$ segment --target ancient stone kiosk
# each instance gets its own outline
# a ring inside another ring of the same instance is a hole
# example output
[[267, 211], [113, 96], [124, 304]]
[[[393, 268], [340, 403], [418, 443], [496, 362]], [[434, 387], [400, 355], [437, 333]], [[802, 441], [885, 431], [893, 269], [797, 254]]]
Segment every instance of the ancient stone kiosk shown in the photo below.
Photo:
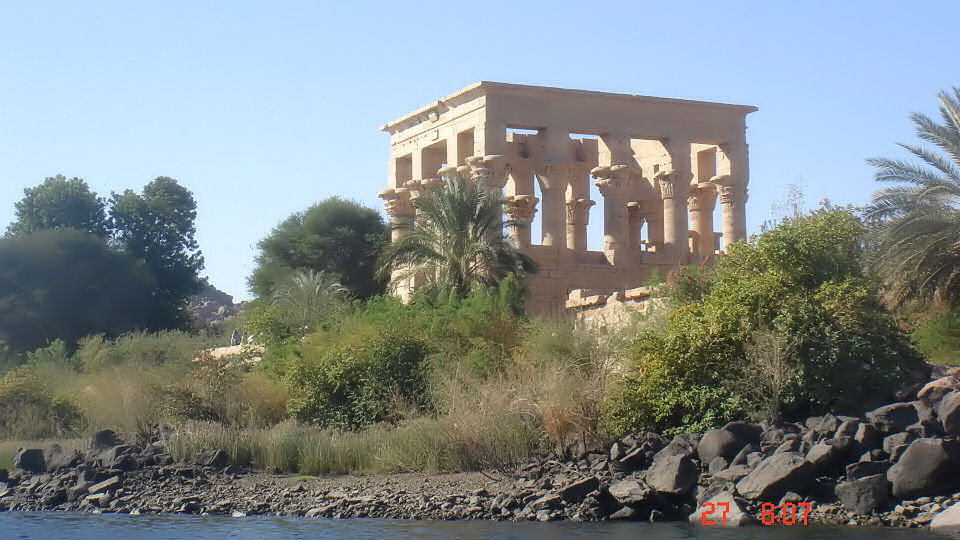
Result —
[[[529, 311], [547, 315], [590, 303], [587, 298], [622, 299], [643, 295], [635, 289], [657, 268], [665, 272], [682, 265], [708, 260], [729, 244], [746, 239], [745, 204], [747, 198], [748, 168], [745, 117], [756, 107], [705, 102], [499, 83], [483, 80], [381, 127], [391, 135], [388, 186], [381, 194], [392, 220], [415, 219], [414, 199], [443, 185], [444, 176], [457, 172], [482, 179], [490, 190], [504, 190], [508, 202], [505, 210], [511, 218], [529, 224], [539, 209], [542, 225], [542, 239], [534, 244], [528, 225], [510, 232], [525, 252], [539, 264], [541, 271], [530, 280]], [[587, 250], [587, 227], [591, 214], [602, 213], [603, 250]], [[722, 230], [714, 231], [714, 213], [719, 197]], [[591, 176], [603, 201], [590, 200]], [[398, 293], [406, 296], [415, 282], [400, 285]]]

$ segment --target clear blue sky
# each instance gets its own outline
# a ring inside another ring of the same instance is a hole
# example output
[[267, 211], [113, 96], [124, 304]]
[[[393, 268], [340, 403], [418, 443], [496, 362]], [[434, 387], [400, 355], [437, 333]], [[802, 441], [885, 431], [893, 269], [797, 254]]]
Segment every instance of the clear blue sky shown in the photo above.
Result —
[[[810, 206], [824, 196], [836, 202], [864, 203], [875, 187], [865, 157], [902, 154], [894, 142], [915, 140], [907, 115], [913, 111], [934, 113], [936, 91], [960, 84], [960, 62], [954, 37], [960, 6], [957, 2], [561, 2], [158, 2], [31, 2], [0, 4], [0, 225], [7, 225], [23, 189], [57, 173], [83, 177], [101, 196], [129, 187], [137, 190], [159, 174], [174, 177], [193, 191], [199, 204], [198, 237], [212, 283], [239, 298], [247, 297], [245, 278], [251, 271], [255, 245], [281, 218], [335, 193], [382, 209], [375, 193], [385, 185], [388, 136], [378, 131], [379, 125], [475, 81], [488, 80], [750, 104], [761, 109], [748, 117], [751, 175], [748, 221], [755, 230], [791, 182], [804, 181]], [[599, 245], [601, 219], [591, 219], [591, 246]]]

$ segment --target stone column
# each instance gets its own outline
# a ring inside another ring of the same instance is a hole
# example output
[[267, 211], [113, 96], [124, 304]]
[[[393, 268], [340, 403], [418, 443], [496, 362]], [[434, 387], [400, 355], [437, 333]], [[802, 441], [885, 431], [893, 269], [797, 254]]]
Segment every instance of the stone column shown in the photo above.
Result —
[[507, 198], [506, 211], [508, 217], [512, 223], [510, 229], [510, 235], [517, 243], [520, 248], [528, 248], [531, 244], [531, 231], [530, 227], [536, 212], [536, 206], [539, 201], [538, 198], [532, 195], [514, 195]]
[[645, 220], [647, 227], [646, 253], [658, 253], [662, 251], [664, 235], [663, 228], [663, 202], [659, 199], [647, 199], [640, 202], [640, 208]]
[[566, 219], [567, 213], [565, 205], [566, 191], [573, 168], [571, 163], [548, 163], [537, 167], [536, 172], [541, 184], [542, 206], [542, 246], [566, 247]]
[[[390, 188], [380, 191], [378, 196], [384, 200], [387, 212], [390, 217], [392, 227], [391, 232], [391, 241], [396, 242], [409, 232], [414, 223], [415, 209], [412, 203], [410, 190], [404, 187], [399, 188]], [[395, 283], [396, 293], [405, 303], [411, 299], [413, 282], [405, 279], [403, 283]], [[392, 280], [396, 280], [398, 269], [394, 269]]]
[[708, 183], [700, 183], [691, 193], [687, 201], [690, 214], [691, 227], [694, 235], [694, 248], [693, 253], [702, 260], [710, 260], [714, 254], [716, 242], [713, 225], [713, 214], [716, 203], [716, 188], [714, 184]]
[[589, 214], [590, 208], [596, 204], [595, 201], [584, 198], [572, 200], [566, 201], [566, 244], [568, 249], [576, 251], [587, 251], [587, 226], [589, 222]]
[[401, 238], [408, 231], [404, 228], [411, 226], [415, 215], [414, 207], [411, 200], [411, 194], [409, 189], [405, 187], [391, 188], [385, 189], [379, 192], [378, 196], [384, 200], [386, 209], [391, 221], [391, 224], [395, 226], [392, 230], [391, 235], [391, 240], [395, 241]]
[[682, 264], [687, 264], [689, 252], [689, 241], [687, 207], [687, 198], [689, 191], [689, 176], [678, 171], [672, 170], [658, 172], [655, 176], [663, 201], [663, 251], [671, 262]]
[[[471, 156], [465, 159], [469, 169], [470, 178], [484, 183], [488, 190], [501, 192], [506, 184], [507, 179], [509, 172], [509, 165], [506, 157], [502, 155], [488, 155], [484, 156]], [[458, 172], [462, 169], [457, 167]]]
[[604, 251], [609, 262], [614, 265], [621, 266], [638, 263], [637, 252], [629, 249], [629, 234], [627, 210], [627, 199], [629, 188], [634, 177], [639, 175], [638, 171], [627, 165], [599, 166], [592, 170], [591, 174], [598, 179], [596, 183], [604, 199]]
[[727, 252], [733, 243], [747, 241], [745, 205], [748, 197], [746, 185], [742, 182], [737, 181], [729, 176], [717, 176], [710, 180], [716, 185], [721, 205], [722, 219], [723, 249]]
[[418, 200], [422, 197], [427, 196], [437, 189], [440, 189], [446, 183], [440, 178], [426, 178], [421, 180], [411, 180], [405, 183], [405, 187], [409, 190], [409, 195], [410, 201], [415, 210], [415, 216], [419, 216]]
[[629, 247], [633, 250], [640, 250], [642, 228], [645, 221], [639, 201], [632, 201], [627, 204], [629, 239]]

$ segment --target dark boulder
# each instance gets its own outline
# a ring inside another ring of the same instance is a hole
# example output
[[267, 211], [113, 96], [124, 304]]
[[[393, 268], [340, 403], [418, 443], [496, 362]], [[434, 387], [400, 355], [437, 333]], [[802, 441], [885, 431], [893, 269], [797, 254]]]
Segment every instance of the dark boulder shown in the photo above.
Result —
[[936, 412], [945, 433], [955, 437], [960, 436], [960, 392], [952, 391], [943, 396], [937, 405]]
[[885, 474], [892, 464], [888, 461], [868, 461], [849, 464], [846, 468], [846, 479], [850, 481], [879, 474]]
[[897, 447], [903, 445], [907, 445], [917, 438], [915, 435], [909, 432], [903, 432], [890, 435], [883, 439], [883, 450], [888, 454], [892, 454]]
[[217, 449], [208, 449], [198, 453], [195, 462], [197, 465], [205, 467], [222, 468], [228, 464], [229, 460], [229, 455], [224, 451]]
[[876, 427], [868, 423], [861, 423], [858, 427], [857, 431], [854, 437], [859, 452], [865, 452], [876, 449], [881, 447], [882, 443], [882, 435]]
[[711, 474], [715, 474], [722, 471], [728, 467], [728, 462], [723, 457], [717, 456], [708, 466], [708, 470]]
[[911, 425], [918, 423], [919, 419], [919, 415], [917, 410], [913, 403], [897, 403], [880, 407], [865, 414], [867, 418], [879, 431], [886, 433], [896, 433], [904, 431]]
[[621, 505], [638, 505], [644, 503], [651, 496], [652, 492], [650, 488], [634, 479], [626, 479], [613, 483], [608, 489], [608, 494]]
[[688, 494], [697, 482], [699, 474], [697, 465], [687, 456], [670, 455], [655, 459], [650, 467], [646, 472], [646, 483], [652, 488], [658, 492], [666, 495], [683, 496]]
[[839, 427], [842, 421], [832, 414], [827, 414], [823, 416], [808, 418], [805, 423], [806, 427], [819, 435], [832, 435]]
[[800, 448], [801, 442], [799, 438], [793, 438], [785, 441], [775, 449], [773, 453], [776, 454], [787, 452], [796, 452]]
[[569, 484], [560, 490], [560, 495], [563, 500], [569, 503], [578, 503], [582, 501], [592, 492], [600, 489], [600, 479], [595, 476], [591, 476]]
[[728, 460], [732, 460], [741, 449], [748, 444], [748, 441], [741, 439], [733, 432], [723, 429], [712, 429], [705, 433], [701, 439], [697, 447], [697, 453], [701, 462], [708, 464], [717, 457], [723, 457]]
[[764, 430], [760, 425], [743, 421], [736, 421], [725, 424], [722, 429], [726, 430], [734, 434], [738, 439], [755, 445], [759, 445], [761, 441], [761, 436]]
[[747, 464], [747, 456], [756, 451], [757, 447], [752, 444], [747, 444], [736, 454], [730, 463], [732, 465], [742, 465]]
[[69, 451], [65, 451], [58, 444], [54, 444], [45, 450], [44, 455], [46, 471], [51, 473], [59, 470], [76, 467], [83, 460], [83, 456], [78, 450]]
[[946, 493], [960, 485], [960, 442], [931, 438], [921, 438], [912, 442], [897, 462], [887, 472], [887, 479], [892, 485], [893, 496], [903, 499]]
[[888, 500], [888, 492], [887, 481], [884, 475], [879, 474], [838, 484], [835, 489], [836, 496], [843, 504], [846, 510], [862, 514], [867, 514], [886, 505]]
[[813, 465], [816, 472], [822, 474], [839, 472], [849, 459], [855, 447], [855, 443], [853, 438], [847, 436], [824, 440], [812, 447], [806, 455], [806, 459]]
[[107, 449], [100, 453], [97, 459], [98, 463], [102, 468], [126, 471], [136, 470], [138, 466], [137, 458], [132, 454], [133, 448], [127, 445], [119, 445]]
[[92, 436], [91, 445], [91, 449], [96, 452], [101, 452], [110, 448], [123, 444], [123, 442], [113, 430], [106, 429], [97, 432]]
[[791, 491], [802, 493], [813, 478], [814, 466], [800, 454], [795, 452], [787, 452], [774, 455], [766, 459], [755, 469], [736, 484], [736, 490], [743, 496], [749, 499], [755, 499], [774, 502], [778, 501], [786, 492]]
[[19, 448], [15, 455], [13, 463], [14, 467], [26, 471], [37, 474], [45, 472], [46, 468], [44, 453], [43, 449], [31, 448]]
[[856, 434], [862, 422], [857, 419], [843, 421], [832, 436], [835, 438], [844, 436], [855, 437]]
[[935, 437], [943, 435], [943, 427], [937, 417], [936, 413], [933, 408], [926, 403], [918, 400], [913, 403], [918, 412], [918, 422], [907, 427], [905, 431], [912, 433], [918, 438], [927, 437]]

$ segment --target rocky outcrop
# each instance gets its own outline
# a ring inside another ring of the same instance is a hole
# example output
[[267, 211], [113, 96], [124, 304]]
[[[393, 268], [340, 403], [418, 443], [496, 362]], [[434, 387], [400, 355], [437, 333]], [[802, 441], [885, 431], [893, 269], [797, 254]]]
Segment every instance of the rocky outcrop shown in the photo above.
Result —
[[231, 295], [219, 290], [207, 282], [203, 289], [196, 295], [189, 298], [188, 306], [191, 317], [199, 326], [208, 326], [220, 328], [225, 320], [238, 314], [241, 306], [234, 303]]

